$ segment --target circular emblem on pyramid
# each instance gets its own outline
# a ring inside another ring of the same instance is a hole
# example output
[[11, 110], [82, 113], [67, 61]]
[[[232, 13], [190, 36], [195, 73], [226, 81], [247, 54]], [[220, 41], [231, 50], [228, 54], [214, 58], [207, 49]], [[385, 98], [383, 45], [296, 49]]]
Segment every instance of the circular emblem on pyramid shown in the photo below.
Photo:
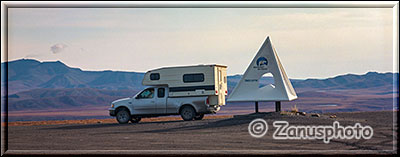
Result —
[[265, 57], [259, 57], [257, 60], [256, 64], [258, 65], [256, 65], [258, 70], [266, 70], [267, 69], [268, 61]]

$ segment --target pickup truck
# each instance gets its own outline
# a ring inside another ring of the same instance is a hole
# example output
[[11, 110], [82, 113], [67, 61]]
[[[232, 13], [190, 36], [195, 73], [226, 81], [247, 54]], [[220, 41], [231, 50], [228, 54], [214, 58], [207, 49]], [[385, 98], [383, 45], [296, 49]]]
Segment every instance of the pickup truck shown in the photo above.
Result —
[[139, 122], [141, 118], [162, 116], [167, 115], [181, 115], [182, 119], [186, 121], [195, 120], [201, 120], [205, 114], [215, 113], [220, 110], [220, 105], [210, 105], [210, 101], [209, 99], [214, 96], [197, 96], [175, 97], [169, 97], [169, 88], [166, 86], [152, 86], [143, 90], [134, 96], [129, 98], [120, 99], [112, 102], [111, 107], [108, 109], [110, 116], [115, 116], [117, 121], [121, 124], [124, 124], [130, 122], [135, 123]]

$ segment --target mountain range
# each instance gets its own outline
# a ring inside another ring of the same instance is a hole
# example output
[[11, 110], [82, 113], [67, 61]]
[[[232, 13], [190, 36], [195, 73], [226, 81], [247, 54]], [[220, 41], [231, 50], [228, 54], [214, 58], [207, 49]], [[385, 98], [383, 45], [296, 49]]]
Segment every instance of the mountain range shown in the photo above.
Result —
[[[78, 68], [72, 68], [59, 61], [53, 62], [41, 62], [31, 59], [21, 59], [6, 63], [2, 63], [2, 67], [7, 67], [8, 70], [8, 93], [12, 94], [17, 92], [43, 88], [47, 89], [70, 88], [89, 88], [115, 90], [139, 90], [144, 88], [141, 82], [145, 73], [132, 72], [112, 71], [108, 70], [104, 71], [84, 71]], [[378, 87], [389, 87], [390, 90], [393, 86], [393, 80], [398, 80], [398, 73], [385, 73], [369, 72], [363, 75], [348, 74], [326, 79], [308, 79], [304, 80], [296, 79], [290, 79], [294, 88], [343, 89], [354, 89]], [[228, 83], [229, 89], [233, 89], [240, 79], [242, 75], [234, 75], [232, 76], [228, 76]], [[265, 77], [261, 79], [261, 85], [264, 85], [273, 82], [273, 77]], [[7, 82], [2, 80], [2, 87]]]
[[[107, 105], [113, 100], [134, 95], [137, 92], [146, 87], [141, 84], [144, 73], [134, 72], [112, 71], [108, 70], [104, 71], [87, 71], [70, 67], [59, 61], [53, 62], [42, 62], [31, 59], [22, 59], [13, 61], [1, 63], [2, 71], [7, 70], [7, 81], [3, 77], [1, 82], [2, 88], [8, 86], [8, 111], [36, 110], [73, 108], [85, 106]], [[320, 97], [333, 98], [340, 100], [351, 95], [389, 95], [398, 94], [398, 88], [392, 88], [398, 85], [398, 73], [385, 73], [369, 72], [363, 75], [347, 74], [325, 79], [290, 79], [300, 98], [302, 97], [307, 98], [311, 97], [320, 98]], [[228, 76], [228, 94], [240, 80], [241, 75]], [[261, 79], [261, 85], [272, 83], [273, 77], [265, 77]], [[390, 103], [391, 100], [385, 97], [385, 103]], [[376, 100], [382, 100], [381, 96]], [[2, 98], [6, 97], [2, 94]]]

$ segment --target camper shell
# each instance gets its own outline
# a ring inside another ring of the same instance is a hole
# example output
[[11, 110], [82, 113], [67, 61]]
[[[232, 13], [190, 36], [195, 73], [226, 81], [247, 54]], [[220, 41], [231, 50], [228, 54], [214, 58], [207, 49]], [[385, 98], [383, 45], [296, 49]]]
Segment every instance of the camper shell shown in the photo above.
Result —
[[148, 71], [144, 76], [142, 84], [146, 86], [166, 86], [169, 88], [169, 92], [168, 97], [181, 97], [204, 96], [209, 96], [210, 104], [219, 105], [225, 105], [225, 97], [227, 94], [227, 66], [223, 65], [211, 64], [209, 65], [198, 65], [188, 66], [168, 67], [164, 67]]

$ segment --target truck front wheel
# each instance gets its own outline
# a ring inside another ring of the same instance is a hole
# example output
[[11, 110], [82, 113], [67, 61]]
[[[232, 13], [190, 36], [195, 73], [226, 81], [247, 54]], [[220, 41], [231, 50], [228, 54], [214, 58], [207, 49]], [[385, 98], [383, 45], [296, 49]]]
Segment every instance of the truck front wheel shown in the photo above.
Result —
[[193, 107], [189, 106], [184, 106], [181, 111], [180, 114], [182, 118], [184, 121], [188, 121], [193, 120], [194, 116], [195, 118], [196, 113]]
[[131, 116], [128, 110], [124, 108], [120, 109], [119, 109], [116, 114], [116, 118], [120, 125], [121, 124], [125, 124], [129, 122], [130, 119], [131, 121]]

